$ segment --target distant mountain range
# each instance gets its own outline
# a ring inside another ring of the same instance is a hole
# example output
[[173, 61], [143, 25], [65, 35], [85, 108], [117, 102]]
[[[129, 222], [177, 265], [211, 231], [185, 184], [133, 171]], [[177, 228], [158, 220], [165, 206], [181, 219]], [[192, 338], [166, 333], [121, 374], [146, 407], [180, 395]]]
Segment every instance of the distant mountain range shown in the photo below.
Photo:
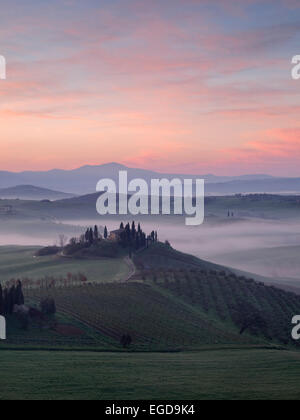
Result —
[[250, 180], [244, 181], [239, 179], [232, 181], [220, 183], [206, 184], [206, 193], [214, 194], [253, 193], [291, 193], [291, 194], [300, 192], [300, 178], [271, 178], [267, 179]]
[[[258, 193], [271, 192], [275, 193], [286, 192], [300, 192], [300, 178], [278, 178], [263, 174], [238, 176], [234, 177], [222, 176], [216, 176], [211, 174], [201, 175], [165, 174], [143, 169], [129, 168], [123, 165], [116, 163], [110, 163], [106, 164], [93, 166], [85, 166], [72, 170], [61, 170], [57, 169], [39, 172], [28, 171], [17, 173], [4, 171], [0, 171], [0, 188], [7, 188], [16, 187], [24, 189], [24, 186], [33, 186], [45, 189], [56, 190], [52, 193], [57, 193], [57, 190], [66, 192], [69, 197], [70, 193], [82, 195], [95, 192], [97, 182], [101, 179], [108, 178], [115, 180], [117, 183], [119, 170], [128, 170], [128, 180], [137, 178], [141, 178], [149, 182], [154, 178], [165, 178], [170, 179], [177, 178], [181, 179], [188, 178], [198, 178], [205, 179], [206, 183], [206, 192], [213, 194], [227, 194], [257, 192]], [[49, 192], [44, 198], [54, 199], [53, 196], [49, 198]], [[69, 198], [67, 197], [58, 197], [61, 198]]]
[[32, 200], [57, 200], [66, 199], [74, 197], [74, 194], [70, 194], [39, 187], [34, 186], [30, 185], [21, 185], [13, 187], [5, 188], [0, 189], [0, 199], [9, 199]]

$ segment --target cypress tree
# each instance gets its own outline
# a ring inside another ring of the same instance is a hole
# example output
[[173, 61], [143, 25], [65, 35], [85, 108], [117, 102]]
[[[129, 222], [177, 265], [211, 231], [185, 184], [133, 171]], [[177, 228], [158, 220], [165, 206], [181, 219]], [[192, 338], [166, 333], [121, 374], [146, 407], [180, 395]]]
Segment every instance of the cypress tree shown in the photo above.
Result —
[[99, 238], [99, 234], [97, 225], [95, 225], [94, 230], [94, 236], [95, 240], [98, 240]]
[[128, 222], [125, 228], [126, 233], [126, 237], [127, 245], [130, 244], [131, 236], [131, 232], [129, 223]]
[[18, 280], [17, 286], [15, 291], [15, 295], [14, 304], [19, 305], [24, 305], [24, 297], [22, 289], [22, 284], [20, 280]]
[[91, 227], [89, 230], [89, 243], [92, 244], [93, 244], [93, 238], [94, 240], [93, 231]]
[[135, 223], [133, 220], [132, 225], [131, 231], [132, 233], [132, 238], [134, 239], [136, 234], [136, 230]]
[[108, 231], [107, 226], [105, 226], [104, 231], [104, 238], [107, 239], [108, 237]]
[[7, 296], [8, 301], [7, 308], [8, 309], [7, 313], [10, 315], [14, 314], [13, 313], [13, 309], [15, 304], [15, 300], [16, 290], [15, 286], [12, 286], [9, 290]]

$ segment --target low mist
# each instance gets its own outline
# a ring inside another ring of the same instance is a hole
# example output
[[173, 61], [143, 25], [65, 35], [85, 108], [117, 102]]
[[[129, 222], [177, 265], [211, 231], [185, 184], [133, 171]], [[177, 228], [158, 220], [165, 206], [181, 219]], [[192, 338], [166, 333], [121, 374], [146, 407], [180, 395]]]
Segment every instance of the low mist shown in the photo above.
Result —
[[[300, 279], [300, 224], [296, 223], [254, 219], [245, 221], [235, 220], [214, 221], [197, 227], [189, 227], [185, 226], [182, 219], [164, 219], [160, 218], [153, 218], [149, 221], [142, 221], [143, 229], [149, 233], [153, 230], [157, 230], [161, 241], [169, 240], [173, 247], [181, 251], [192, 254], [200, 258], [231, 267], [261, 275], [274, 278], [289, 278]], [[96, 220], [70, 220], [63, 223], [42, 224], [35, 226], [21, 222], [15, 229], [2, 225], [0, 236], [0, 245], [52, 245], [59, 242], [59, 235], [63, 233], [69, 239], [74, 236], [79, 236], [86, 227], [95, 225], [102, 226], [107, 225], [109, 231], [118, 228], [120, 221], [111, 219], [100, 218]]]

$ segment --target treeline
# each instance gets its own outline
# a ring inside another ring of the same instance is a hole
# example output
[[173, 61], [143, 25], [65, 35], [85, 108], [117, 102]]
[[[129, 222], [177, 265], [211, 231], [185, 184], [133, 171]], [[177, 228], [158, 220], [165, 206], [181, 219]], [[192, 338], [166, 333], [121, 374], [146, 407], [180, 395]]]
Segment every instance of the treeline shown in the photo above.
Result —
[[134, 220], [131, 225], [128, 222], [124, 227], [124, 223], [120, 224], [119, 236], [119, 240], [120, 244], [124, 247], [128, 247], [132, 249], [138, 250], [142, 248], [148, 247], [150, 243], [158, 242], [158, 236], [157, 232], [153, 231], [148, 236], [142, 229], [139, 222], [137, 228]]
[[[96, 225], [95, 224], [94, 228], [88, 228], [85, 233], [85, 234], [80, 237], [80, 242], [83, 242], [92, 244], [99, 241], [103, 239], [102, 235], [99, 232], [98, 226]], [[104, 233], [104, 238], [107, 239], [108, 233], [107, 229], [105, 226]]]
[[125, 248], [129, 248], [133, 250], [136, 250], [147, 247], [151, 243], [158, 242], [158, 235], [156, 231], [152, 231], [150, 235], [147, 235], [142, 229], [140, 223], [136, 226], [135, 220], [132, 224], [128, 223], [126, 225], [122, 222], [118, 230], [110, 233], [116, 234], [113, 239], [112, 239], [109, 233], [107, 226], [104, 227], [103, 235], [101, 234], [97, 225], [87, 228], [85, 232], [78, 238], [72, 238], [69, 244], [65, 247], [67, 251], [69, 247], [78, 248], [83, 247], [98, 246], [102, 243], [103, 245], [103, 240], [113, 240]]
[[21, 281], [17, 281], [17, 284], [3, 290], [1, 284], [0, 285], [0, 315], [6, 316], [9, 315], [13, 314], [14, 306], [17, 305], [24, 305], [24, 298]]

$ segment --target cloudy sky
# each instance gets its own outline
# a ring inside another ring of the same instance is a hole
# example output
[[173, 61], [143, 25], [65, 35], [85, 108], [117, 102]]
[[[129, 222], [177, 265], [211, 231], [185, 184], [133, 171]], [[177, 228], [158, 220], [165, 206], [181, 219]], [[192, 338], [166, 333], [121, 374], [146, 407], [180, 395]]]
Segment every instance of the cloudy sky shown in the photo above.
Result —
[[264, 173], [286, 176], [300, 176], [300, 81], [291, 80], [292, 56], [300, 53], [300, 0], [97, 0], [9, 0], [0, 0], [0, 52], [7, 60], [7, 81], [0, 80], [0, 170], [20, 171], [30, 169], [72, 168], [87, 164], [98, 164], [114, 161], [132, 166], [154, 169], [166, 172], [233, 174]]

